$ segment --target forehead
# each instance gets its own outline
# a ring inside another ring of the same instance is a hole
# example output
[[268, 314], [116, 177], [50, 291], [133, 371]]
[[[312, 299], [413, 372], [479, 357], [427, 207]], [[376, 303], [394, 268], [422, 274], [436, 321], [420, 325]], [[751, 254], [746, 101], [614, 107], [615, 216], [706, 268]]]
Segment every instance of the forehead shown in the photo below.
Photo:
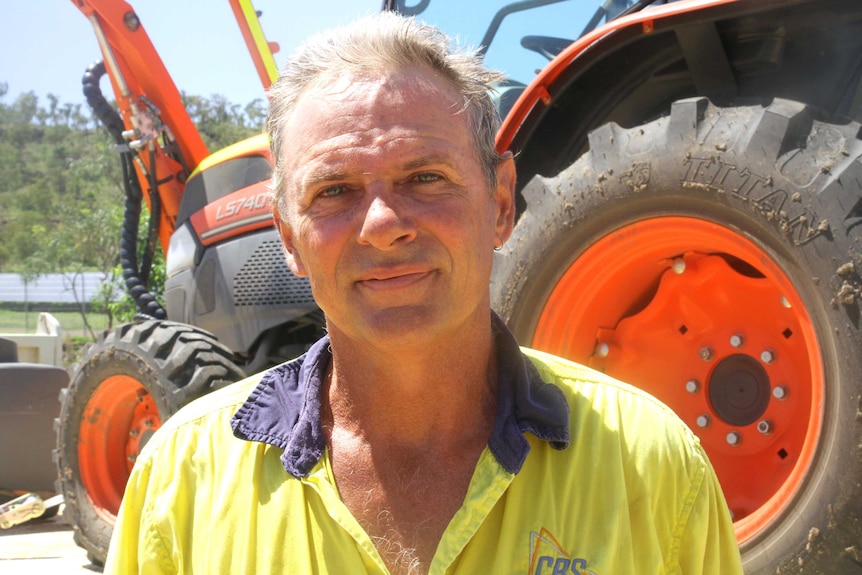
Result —
[[[389, 147], [406, 153], [405, 146], [448, 142], [454, 146], [471, 145], [471, 133], [461, 97], [448, 80], [430, 69], [422, 67], [407, 67], [396, 70], [358, 73], [343, 72], [322, 78], [303, 93], [286, 125], [285, 135], [288, 143], [283, 148], [285, 165], [301, 166], [320, 155], [341, 152], [385, 152]], [[396, 142], [403, 146], [393, 148]]]
[[445, 101], [445, 104], [455, 106], [453, 113], [457, 111], [458, 94], [451, 82], [440, 73], [426, 66], [416, 65], [394, 65], [390, 68], [374, 68], [351, 70], [341, 69], [322, 75], [306, 89], [299, 99], [299, 104], [309, 99], [322, 100], [339, 103], [370, 101], [384, 97], [391, 103], [423, 101]]

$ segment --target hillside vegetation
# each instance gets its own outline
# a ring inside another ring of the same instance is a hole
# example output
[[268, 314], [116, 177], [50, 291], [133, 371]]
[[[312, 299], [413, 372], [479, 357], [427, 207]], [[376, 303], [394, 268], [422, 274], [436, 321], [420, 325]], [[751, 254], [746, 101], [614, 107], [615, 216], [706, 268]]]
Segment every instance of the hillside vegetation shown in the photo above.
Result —
[[[8, 85], [0, 82], [0, 272], [20, 273], [27, 279], [46, 273], [79, 273], [83, 271], [101, 271], [109, 278], [116, 277], [124, 199], [120, 161], [111, 139], [86, 106], [76, 103], [61, 103], [57, 97], [49, 94], [45, 103], [31, 92], [24, 92], [9, 102]], [[210, 150], [214, 151], [260, 131], [265, 117], [265, 103], [261, 98], [243, 106], [216, 95], [209, 98], [183, 94], [184, 104]]]

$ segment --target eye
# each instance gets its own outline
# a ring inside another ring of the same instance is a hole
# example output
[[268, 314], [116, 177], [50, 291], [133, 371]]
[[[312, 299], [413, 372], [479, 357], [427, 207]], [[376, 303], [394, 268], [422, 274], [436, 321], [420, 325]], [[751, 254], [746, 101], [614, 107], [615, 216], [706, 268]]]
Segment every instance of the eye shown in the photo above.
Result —
[[346, 191], [346, 186], [339, 184], [327, 187], [323, 189], [318, 193], [318, 197], [325, 198], [335, 197], [341, 195]]
[[429, 183], [438, 181], [443, 178], [439, 174], [427, 172], [423, 172], [416, 175], [415, 180], [422, 183]]

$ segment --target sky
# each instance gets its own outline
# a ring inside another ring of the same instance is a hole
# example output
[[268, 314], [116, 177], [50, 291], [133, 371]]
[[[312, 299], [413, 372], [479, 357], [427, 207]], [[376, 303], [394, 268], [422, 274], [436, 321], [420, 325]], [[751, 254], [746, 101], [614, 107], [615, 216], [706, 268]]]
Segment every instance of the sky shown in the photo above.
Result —
[[[221, 94], [232, 102], [244, 104], [265, 95], [227, 1], [221, 0], [131, 0], [132, 5], [178, 88], [190, 94], [206, 96]], [[9, 91], [3, 101], [10, 103], [22, 92], [33, 91], [44, 105], [47, 93], [57, 94], [61, 102], [83, 102], [81, 79], [87, 66], [101, 57], [92, 27], [84, 15], [68, 0], [0, 0], [0, 37], [3, 47], [0, 51], [0, 83], [7, 83]], [[261, 24], [268, 40], [280, 43], [281, 51], [275, 55], [276, 63], [281, 64], [303, 39], [315, 32], [378, 11], [381, 5], [381, 0], [254, 0], [255, 9], [263, 12]], [[107, 95], [111, 91], [105, 78], [101, 87]]]
[[[179, 89], [193, 95], [210, 96], [220, 94], [233, 103], [244, 104], [265, 96], [261, 84], [226, 0], [131, 0], [133, 7]], [[51, 93], [59, 97], [60, 102], [83, 102], [81, 78], [88, 65], [101, 57], [91, 24], [70, 0], [0, 0], [0, 42], [0, 83], [7, 84], [9, 93], [1, 100], [9, 104], [22, 92], [34, 91], [42, 105], [47, 105], [46, 94]], [[488, 56], [487, 63], [526, 83], [548, 60], [519, 46], [520, 38], [529, 33], [571, 38], [576, 37], [600, 0], [572, 0], [568, 2], [510, 16], [504, 22]], [[382, 0], [254, 0], [255, 9], [263, 12], [261, 24], [268, 40], [277, 42], [282, 49], [274, 58], [279, 66], [305, 38], [315, 32], [378, 12]], [[470, 43], [477, 46], [501, 0], [433, 0], [427, 12], [419, 16]], [[111, 94], [107, 79], [102, 80], [103, 93]], [[419, 0], [406, 0], [408, 5], [415, 5]]]

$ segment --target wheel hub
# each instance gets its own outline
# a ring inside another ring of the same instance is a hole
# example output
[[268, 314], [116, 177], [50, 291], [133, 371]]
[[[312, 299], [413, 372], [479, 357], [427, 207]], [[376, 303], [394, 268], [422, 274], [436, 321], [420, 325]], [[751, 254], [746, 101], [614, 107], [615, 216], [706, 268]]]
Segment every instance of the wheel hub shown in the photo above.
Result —
[[721, 360], [712, 372], [707, 386], [710, 405], [721, 420], [730, 425], [737, 426], [746, 426], [752, 424], [764, 415], [769, 404], [770, 396], [770, 380], [766, 371], [757, 360], [745, 354], [735, 354]]
[[152, 434], [162, 423], [154, 400], [139, 381], [127, 375], [114, 375], [104, 379], [88, 400], [79, 430], [78, 461], [82, 482], [97, 514], [107, 522], [112, 524], [119, 509], [126, 483], [139, 451]]
[[812, 462], [820, 429], [823, 382], [819, 348], [810, 317], [796, 288], [770, 254], [731, 228], [695, 218], [668, 216], [639, 220], [605, 235], [581, 253], [557, 281], [537, 321], [531, 346], [581, 362], [648, 391], [666, 403], [699, 437], [715, 469], [734, 518], [739, 541], [747, 541], [782, 513], [787, 501], [799, 489]]

